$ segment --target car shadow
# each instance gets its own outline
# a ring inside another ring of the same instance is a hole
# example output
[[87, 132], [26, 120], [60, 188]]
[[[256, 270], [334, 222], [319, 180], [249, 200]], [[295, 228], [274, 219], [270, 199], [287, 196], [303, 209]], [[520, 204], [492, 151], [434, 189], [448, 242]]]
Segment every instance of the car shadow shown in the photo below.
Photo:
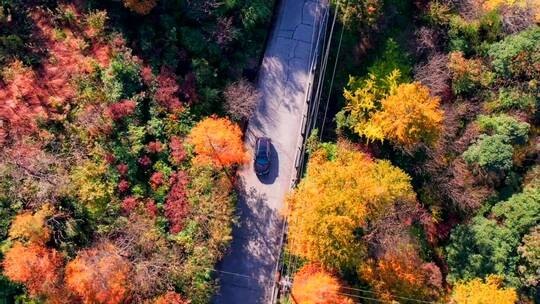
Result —
[[271, 142], [270, 144], [270, 161], [271, 163], [270, 168], [268, 174], [260, 176], [258, 174], [257, 176], [260, 182], [264, 184], [273, 184], [279, 175], [279, 157], [277, 152], [273, 144]]

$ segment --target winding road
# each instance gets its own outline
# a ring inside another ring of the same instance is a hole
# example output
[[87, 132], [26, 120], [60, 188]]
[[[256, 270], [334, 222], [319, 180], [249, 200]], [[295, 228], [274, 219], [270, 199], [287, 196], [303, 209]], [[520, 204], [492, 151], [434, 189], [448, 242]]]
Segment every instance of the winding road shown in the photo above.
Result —
[[252, 152], [256, 137], [264, 136], [271, 138], [273, 146], [272, 165], [269, 175], [261, 179], [255, 175], [252, 164], [244, 166], [239, 172], [240, 192], [237, 208], [238, 224], [233, 231], [233, 240], [229, 251], [217, 267], [220, 283], [220, 289], [212, 302], [216, 304], [245, 304], [267, 303], [271, 300], [281, 243], [283, 222], [280, 211], [283, 207], [285, 195], [289, 191], [296, 176], [295, 159], [301, 144], [302, 123], [307, 111], [306, 97], [308, 94], [312, 77], [310, 71], [315, 51], [319, 46], [318, 34], [327, 6], [326, 0], [281, 0], [276, 21], [273, 26], [258, 78], [258, 88], [263, 95], [248, 125], [245, 142], [247, 148]]

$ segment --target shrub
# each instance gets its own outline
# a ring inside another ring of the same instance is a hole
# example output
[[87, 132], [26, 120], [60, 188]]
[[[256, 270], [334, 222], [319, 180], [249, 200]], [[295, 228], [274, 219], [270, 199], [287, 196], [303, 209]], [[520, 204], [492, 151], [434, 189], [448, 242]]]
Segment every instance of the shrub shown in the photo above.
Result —
[[262, 95], [257, 90], [253, 85], [253, 84], [244, 79], [239, 80], [239, 81], [229, 84], [225, 89], [223, 93], [226, 101], [225, 107], [229, 115], [235, 120], [246, 120], [250, 117]]
[[481, 135], [477, 142], [470, 146], [463, 154], [463, 158], [470, 164], [476, 164], [490, 171], [505, 171], [511, 169], [512, 165], [513, 148], [508, 137], [500, 134], [487, 136], [485, 135]]

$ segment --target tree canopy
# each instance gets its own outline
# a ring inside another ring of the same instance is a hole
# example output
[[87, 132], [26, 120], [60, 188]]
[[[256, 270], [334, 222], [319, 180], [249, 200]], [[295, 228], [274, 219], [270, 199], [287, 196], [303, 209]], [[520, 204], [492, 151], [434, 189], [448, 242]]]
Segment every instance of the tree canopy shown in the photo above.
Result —
[[399, 201], [409, 204], [415, 204], [415, 198], [410, 182], [410, 178], [401, 170], [393, 166], [388, 161], [373, 160], [367, 155], [343, 144], [320, 149], [312, 155], [307, 171], [306, 176], [288, 198], [289, 216], [289, 248], [293, 253], [313, 261], [317, 261], [329, 267], [356, 267], [362, 260], [366, 252], [365, 244], [361, 243], [362, 231], [368, 229], [370, 221], [374, 221], [391, 211], [394, 204]]

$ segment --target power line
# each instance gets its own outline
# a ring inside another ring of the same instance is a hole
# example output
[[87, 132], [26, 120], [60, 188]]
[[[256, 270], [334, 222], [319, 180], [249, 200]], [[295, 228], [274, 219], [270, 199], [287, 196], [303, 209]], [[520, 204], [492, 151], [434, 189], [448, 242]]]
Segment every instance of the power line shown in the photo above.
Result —
[[331, 28], [326, 47], [324, 58], [322, 62], [322, 67], [321, 72], [319, 76], [317, 90], [315, 100], [315, 105], [313, 109], [314, 115], [310, 115], [313, 121], [313, 128], [310, 121], [309, 130], [314, 128], [316, 123], [316, 119], [318, 115], [319, 108], [321, 96], [323, 88], [327, 65], [330, 52], [331, 43], [333, 36], [335, 25], [341, 2], [338, 2], [336, 6], [336, 10], [335, 10]]
[[[321, 15], [324, 23], [319, 28], [317, 36], [316, 34], [316, 24], [314, 19], [312, 31], [312, 42], [316, 40], [315, 44], [312, 43], [309, 60], [308, 72], [310, 76], [308, 78], [308, 86], [306, 91], [305, 100], [309, 101], [311, 94], [312, 85], [311, 81], [313, 72], [315, 71], [316, 63], [319, 57], [319, 47], [321, 40], [321, 35], [327, 26], [328, 6], [322, 6]], [[282, 226], [280, 253], [278, 257], [276, 268], [276, 274], [281, 266], [279, 272], [281, 277], [286, 270], [286, 277], [290, 277], [293, 266], [297, 264], [296, 257], [289, 254], [281, 260], [283, 249], [283, 239], [285, 238], [289, 220], [288, 215], [284, 220]], [[302, 170], [304, 146], [304, 136], [306, 136], [308, 132], [307, 126], [309, 129], [308, 121], [310, 113], [308, 109], [307, 115], [302, 118], [301, 133], [299, 137], [300, 145], [300, 151], [297, 150], [297, 154], [295, 158], [295, 162], [299, 159], [299, 163], [295, 165], [296, 169], [298, 170], [291, 184], [292, 187], [297, 182], [298, 174]], [[274, 300], [276, 283], [272, 291], [272, 300]], [[321, 1], [317, 0], [317, 4], [320, 5]], [[285, 262], [287, 262], [287, 268], [284, 267]], [[323, 44], [327, 42], [324, 35], [325, 42]]]
[[[343, 286], [342, 289], [344, 289], [362, 292], [369, 293], [377, 295], [378, 294], [383, 294], [380, 292], [376, 292], [371, 290], [356, 288], [349, 287]], [[436, 302], [423, 300], [412, 298], [400, 296], [392, 295], [391, 296], [398, 299], [408, 300], [417, 302], [422, 303], [434, 303]]]
[[369, 300], [378, 302], [383, 303], [394, 303], [392, 302], [387, 300], [383, 300], [370, 297], [367, 297], [356, 295], [346, 293], [342, 293], [338, 292], [337, 294], [346, 296], [360, 299]]
[[325, 109], [323, 121], [321, 126], [320, 139], [321, 141], [323, 135], [326, 119], [328, 110], [329, 102], [331, 95], [335, 78], [336, 71], [340, 53], [341, 49], [342, 41], [345, 27], [342, 23], [342, 27], [336, 56], [335, 63], [333, 69], [332, 77], [330, 87], [328, 91]]
[[[333, 35], [338, 12], [340, 3], [338, 3], [335, 11], [329, 36], [328, 39], [325, 34], [323, 37], [323, 46], [326, 46], [322, 62], [322, 66], [317, 84], [317, 89], [313, 104], [312, 112], [308, 116], [308, 120], [306, 124], [305, 136], [307, 136], [310, 130], [312, 130], [315, 125], [317, 118], [320, 103], [320, 99], [322, 91], [322, 87], [326, 71], [330, 50], [331, 43]], [[288, 265], [288, 273], [297, 269], [299, 261], [299, 257], [295, 255], [292, 259], [291, 264]], [[302, 172], [304, 168], [304, 158], [306, 146], [306, 141], [304, 140], [301, 150], [300, 167], [300, 172]], [[319, 38], [322, 33], [322, 29], [327, 27], [324, 25], [319, 33]], [[316, 64], [314, 60], [312, 64]], [[304, 218], [300, 218], [301, 222]], [[290, 239], [292, 244], [293, 239]], [[313, 121], [313, 128], [311, 125]], [[315, 61], [318, 58], [314, 58]], [[295, 220], [298, 221], [297, 217]], [[310, 72], [314, 70], [312, 69]]]

